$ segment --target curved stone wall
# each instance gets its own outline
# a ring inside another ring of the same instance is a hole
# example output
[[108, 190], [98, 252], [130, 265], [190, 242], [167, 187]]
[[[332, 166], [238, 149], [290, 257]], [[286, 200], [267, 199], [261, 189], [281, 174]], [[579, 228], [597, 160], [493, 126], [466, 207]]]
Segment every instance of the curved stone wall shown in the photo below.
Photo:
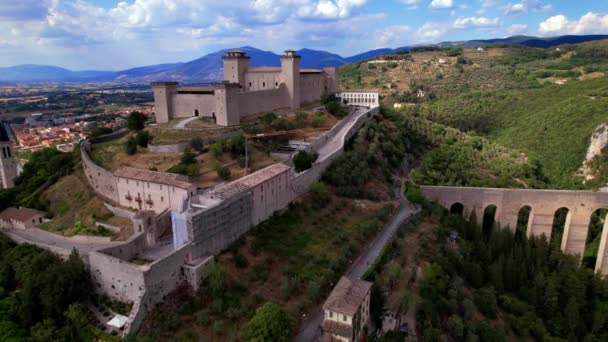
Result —
[[116, 178], [114, 177], [113, 173], [96, 164], [91, 158], [89, 154], [91, 150], [91, 144], [87, 139], [81, 143], [81, 154], [84, 172], [90, 184], [95, 192], [114, 203], [118, 203], [118, 194]]

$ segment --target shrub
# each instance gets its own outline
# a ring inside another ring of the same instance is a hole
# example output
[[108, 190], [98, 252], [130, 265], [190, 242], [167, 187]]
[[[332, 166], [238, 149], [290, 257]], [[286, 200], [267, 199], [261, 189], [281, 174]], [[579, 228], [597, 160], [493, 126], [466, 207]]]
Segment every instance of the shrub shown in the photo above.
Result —
[[225, 180], [229, 180], [231, 176], [231, 172], [229, 168], [223, 165], [219, 164], [217, 164], [216, 167], [216, 172], [219, 177]]
[[143, 148], [146, 148], [151, 139], [149, 132], [145, 131], [140, 131], [136, 134], [135, 138], [137, 145]]
[[134, 131], [138, 131], [142, 130], [145, 126], [146, 117], [143, 113], [135, 111], [129, 114], [127, 118], [127, 126], [129, 130]]
[[221, 142], [215, 142], [210, 146], [210, 150], [213, 157], [217, 159], [221, 157], [223, 153], [223, 150]]
[[408, 180], [405, 184], [405, 195], [408, 201], [415, 204], [420, 204], [424, 203], [424, 197], [419, 188], [414, 184], [409, 181]]
[[317, 181], [312, 183], [310, 188], [313, 199], [313, 206], [317, 208], [322, 208], [326, 205], [329, 200], [329, 192], [326, 185], [324, 183]]
[[197, 164], [196, 163], [196, 156], [188, 147], [183, 153], [180, 160], [180, 164], [185, 165]]
[[128, 155], [132, 155], [136, 153], [137, 151], [137, 142], [135, 137], [131, 136], [132, 137], [129, 137], [125, 143], [124, 147], [125, 151]]
[[195, 150], [199, 152], [202, 152], [204, 149], [204, 142], [202, 138], [198, 137], [193, 137], [190, 142], [190, 146]]
[[279, 342], [286, 341], [284, 342], [291, 341], [292, 333], [291, 321], [288, 316], [277, 304], [271, 303], [267, 303], [257, 309], [255, 314], [248, 324], [246, 338], [247, 341], [275, 341]]
[[311, 168], [313, 163], [318, 159], [318, 153], [316, 152], [299, 151], [293, 158], [294, 167], [297, 172], [301, 172]]

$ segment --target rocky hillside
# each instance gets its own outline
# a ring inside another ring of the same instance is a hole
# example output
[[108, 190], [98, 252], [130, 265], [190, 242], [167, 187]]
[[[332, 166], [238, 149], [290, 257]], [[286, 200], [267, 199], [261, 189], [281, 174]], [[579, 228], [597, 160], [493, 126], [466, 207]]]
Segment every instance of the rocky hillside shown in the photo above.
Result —
[[577, 172], [585, 159], [590, 138], [597, 127], [607, 122], [606, 109], [608, 105], [608, 40], [572, 45], [563, 45], [551, 48], [534, 48], [499, 45], [477, 49], [445, 49], [430, 51], [416, 51], [403, 55], [387, 55], [374, 63], [364, 62], [343, 66], [341, 75], [342, 86], [347, 88], [376, 87], [381, 91], [383, 104], [409, 115], [420, 117], [489, 138], [498, 143], [527, 153], [529, 157], [537, 161], [548, 177], [552, 187], [567, 188], [580, 188], [584, 186]]

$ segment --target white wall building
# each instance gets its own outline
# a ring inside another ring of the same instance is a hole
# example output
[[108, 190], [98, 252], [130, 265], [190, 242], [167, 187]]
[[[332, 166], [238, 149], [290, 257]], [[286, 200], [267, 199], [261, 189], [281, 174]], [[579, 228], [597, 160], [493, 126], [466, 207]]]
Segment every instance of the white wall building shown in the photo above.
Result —
[[345, 91], [336, 93], [336, 97], [344, 103], [348, 105], [355, 106], [359, 106], [371, 108], [379, 107], [379, 93], [376, 91], [354, 90]]
[[344, 342], [359, 341], [365, 334], [365, 328], [369, 322], [370, 312], [370, 296], [372, 283], [366, 281], [342, 277], [333, 290], [323, 306], [324, 314], [324, 319], [321, 326], [323, 332], [322, 341], [346, 341]]

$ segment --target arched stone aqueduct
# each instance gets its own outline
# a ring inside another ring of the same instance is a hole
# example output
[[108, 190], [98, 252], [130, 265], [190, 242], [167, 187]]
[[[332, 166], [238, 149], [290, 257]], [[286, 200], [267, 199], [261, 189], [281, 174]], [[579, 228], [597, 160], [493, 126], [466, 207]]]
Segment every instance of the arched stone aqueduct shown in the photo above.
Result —
[[[593, 213], [599, 209], [608, 208], [608, 192], [550, 190], [507, 189], [462, 187], [432, 186], [420, 186], [421, 190], [427, 199], [437, 202], [446, 208], [455, 211], [462, 209], [467, 219], [474, 210], [479, 225], [483, 222], [484, 212], [487, 207], [496, 206], [495, 219], [502, 227], [508, 226], [514, 230], [517, 226], [518, 215], [521, 209], [527, 206], [531, 209], [528, 220], [526, 234], [538, 236], [545, 234], [548, 240], [551, 236], [554, 218], [557, 211], [563, 208], [568, 210], [561, 243], [562, 251], [569, 254], [582, 256], [585, 249], [589, 225]], [[608, 236], [608, 219], [605, 218], [595, 268], [595, 272], [604, 275], [608, 275], [608, 254], [606, 248]]]

